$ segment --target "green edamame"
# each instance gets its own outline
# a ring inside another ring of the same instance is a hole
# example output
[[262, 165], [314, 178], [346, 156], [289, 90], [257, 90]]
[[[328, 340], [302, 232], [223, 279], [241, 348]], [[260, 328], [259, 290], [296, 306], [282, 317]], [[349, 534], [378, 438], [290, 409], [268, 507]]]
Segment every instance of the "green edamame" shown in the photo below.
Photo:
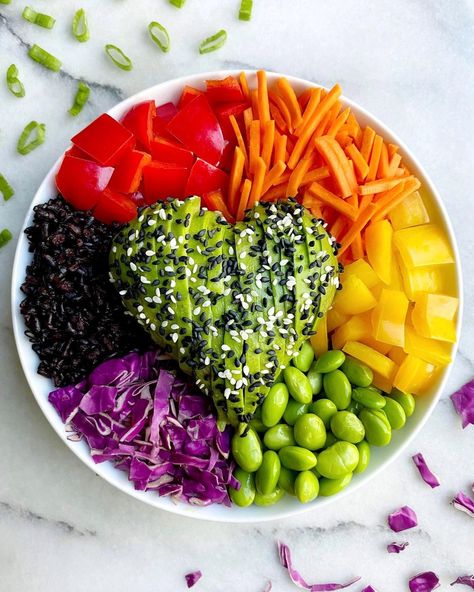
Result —
[[261, 444], [256, 432], [251, 428], [249, 428], [246, 435], [242, 436], [237, 433], [235, 433], [232, 439], [231, 448], [233, 456], [238, 465], [245, 471], [250, 472], [255, 472], [260, 466], [263, 458]]
[[292, 470], [299, 471], [309, 470], [317, 465], [317, 459], [314, 453], [304, 448], [296, 446], [288, 446], [283, 448], [278, 452], [282, 466]]
[[312, 471], [302, 471], [297, 475], [294, 486], [295, 495], [301, 503], [308, 503], [316, 498], [319, 492], [319, 480]]
[[312, 413], [307, 413], [298, 418], [294, 426], [294, 437], [298, 445], [309, 450], [317, 450], [325, 446], [326, 438], [326, 429], [323, 420], [318, 416]]
[[240, 507], [246, 507], [252, 504], [254, 500], [256, 492], [253, 473], [249, 473], [238, 467], [234, 472], [234, 476], [240, 483], [240, 489], [235, 489], [229, 486], [229, 495], [233, 503], [234, 503]]
[[286, 446], [296, 445], [293, 433], [293, 430], [291, 426], [284, 424], [277, 424], [267, 430], [263, 438], [264, 445], [269, 449], [277, 451]]
[[353, 413], [357, 415], [361, 409], [361, 405], [357, 402], [354, 400], [352, 398], [347, 408], [346, 407], [346, 411]]
[[258, 506], [268, 506], [273, 505], [282, 499], [285, 493], [284, 489], [277, 487], [274, 491], [269, 494], [262, 494], [257, 491], [254, 500], [254, 504]]
[[322, 398], [312, 403], [309, 407], [309, 412], [315, 414], [322, 419], [326, 428], [328, 428], [330, 423], [331, 417], [337, 412], [337, 408], [335, 404], [329, 399]]
[[303, 342], [303, 344], [297, 356], [293, 360], [293, 364], [296, 368], [305, 373], [309, 370], [314, 359], [314, 351], [309, 341]]
[[272, 450], [268, 450], [263, 455], [262, 462], [255, 476], [255, 485], [258, 492], [264, 495], [270, 494], [277, 486], [280, 472], [281, 464], [278, 454]]
[[298, 418], [299, 417], [308, 411], [309, 405], [307, 404], [300, 403], [291, 398], [288, 402], [286, 409], [284, 413], [283, 418], [288, 425], [293, 426]]
[[323, 375], [323, 385], [326, 397], [332, 401], [336, 406], [340, 410], [346, 409], [349, 405], [351, 401], [351, 391], [352, 391], [350, 383], [345, 374], [341, 371], [336, 369]]
[[249, 423], [252, 429], [253, 429], [257, 432], [261, 433], [266, 431], [268, 429], [262, 421], [261, 417], [256, 417], [254, 416]]
[[344, 363], [345, 359], [345, 354], [340, 350], [330, 350], [321, 355], [316, 361], [315, 368], [316, 371], [325, 374], [333, 371], [337, 369]]
[[352, 392], [352, 398], [363, 406], [368, 408], [375, 409], [381, 409], [385, 407], [386, 401], [384, 396], [369, 388], [357, 387]]
[[346, 358], [340, 368], [342, 372], [346, 375], [352, 385], [360, 387], [367, 387], [372, 383], [373, 377], [373, 371], [368, 367], [352, 358], [346, 356]]
[[322, 389], [322, 374], [316, 370], [316, 362], [313, 362], [307, 374], [307, 377], [311, 385], [313, 394], [314, 396], [319, 394]]
[[331, 419], [331, 430], [338, 439], [355, 444], [362, 441], [365, 434], [365, 430], [363, 425], [359, 418], [353, 413], [346, 411], [338, 411]]
[[334, 495], [338, 493], [347, 486], [350, 482], [352, 478], [352, 473], [348, 473], [341, 478], [333, 479], [323, 478], [319, 481], [320, 487], [319, 491], [319, 495], [324, 497]]
[[407, 418], [411, 416], [414, 413], [416, 405], [414, 396], [409, 393], [405, 393], [395, 388], [387, 396], [395, 400], [401, 405], [405, 412]]
[[262, 407], [261, 418], [264, 425], [268, 427], [271, 427], [279, 423], [285, 411], [289, 398], [289, 394], [287, 386], [283, 383], [276, 383], [278, 384], [273, 384], [263, 402]]
[[295, 491], [294, 487], [296, 478], [298, 473], [287, 468], [281, 465], [279, 480], [278, 481], [278, 486], [291, 495], [295, 495]]
[[339, 441], [334, 435], [332, 432], [328, 431], [327, 434], [325, 446], [325, 448], [329, 448], [331, 446], [335, 443]]
[[365, 430], [365, 437], [369, 444], [377, 446], [385, 446], [390, 443], [392, 430], [389, 422], [383, 411], [364, 408], [359, 414], [359, 418], [364, 426]]
[[311, 403], [313, 394], [311, 385], [306, 375], [295, 367], [291, 366], [285, 368], [283, 372], [285, 382], [288, 388], [290, 395], [297, 401], [301, 403], [307, 404]]
[[383, 410], [389, 422], [392, 429], [395, 430], [401, 429], [406, 423], [406, 415], [404, 410], [400, 403], [399, 403], [394, 399], [388, 397], [384, 399], [386, 400], [386, 404]]
[[351, 443], [343, 441], [339, 441], [321, 452], [318, 456], [318, 460], [317, 464], [319, 473], [324, 477], [332, 479], [337, 479], [344, 476], [345, 474], [350, 473], [355, 469], [359, 461], [359, 453], [357, 447]]
[[357, 446], [359, 453], [359, 461], [355, 469], [354, 468], [354, 473], [360, 473], [364, 471], [369, 464], [370, 460], [370, 446], [366, 440], [363, 440], [357, 444]]

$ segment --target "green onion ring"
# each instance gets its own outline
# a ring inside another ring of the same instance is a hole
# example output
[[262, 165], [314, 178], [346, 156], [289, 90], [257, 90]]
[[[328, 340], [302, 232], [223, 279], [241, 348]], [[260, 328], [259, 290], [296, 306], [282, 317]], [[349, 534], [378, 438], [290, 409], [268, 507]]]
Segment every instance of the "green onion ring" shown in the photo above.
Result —
[[29, 49], [28, 54], [30, 58], [39, 63], [45, 67], [57, 73], [61, 68], [62, 62], [54, 56], [35, 44]]
[[226, 41], [227, 37], [227, 33], [223, 28], [220, 31], [208, 38], [202, 41], [199, 47], [200, 54], [204, 54], [212, 52], [222, 47]]
[[69, 110], [70, 115], [74, 116], [74, 117], [78, 115], [82, 110], [84, 106], [87, 102], [89, 98], [90, 92], [90, 88], [84, 83], [81, 80], [78, 85], [77, 91], [74, 100], [73, 106]]
[[11, 3], [11, 0], [0, 0], [0, 4], [2, 4], [6, 5]]
[[22, 13], [22, 17], [29, 22], [35, 24], [44, 28], [51, 29], [54, 27], [56, 20], [51, 16], [42, 13], [38, 13], [30, 7], [26, 6]]
[[8, 201], [14, 194], [15, 193], [13, 189], [4, 176], [0, 173], [0, 192], [3, 196], [4, 201]]
[[[45, 142], [46, 128], [45, 124], [40, 124], [35, 121], [31, 121], [24, 129], [19, 138], [17, 145], [17, 151], [22, 155], [26, 155]], [[33, 134], [37, 136], [30, 140], [30, 139]]]
[[12, 234], [9, 230], [5, 228], [0, 233], [0, 248], [7, 244], [12, 238]]
[[[170, 39], [169, 34], [167, 30], [164, 26], [157, 22], [153, 20], [148, 26], [148, 30], [151, 38], [154, 43], [165, 53], [169, 51], [170, 47]], [[163, 42], [159, 37], [160, 32], [164, 37], [165, 41]], [[154, 29], [158, 29], [158, 31], [154, 32]]]
[[6, 77], [7, 84], [8, 88], [12, 94], [19, 98], [25, 97], [25, 89], [23, 83], [19, 80], [18, 75], [18, 70], [15, 64], [11, 64], [7, 70]]
[[250, 21], [251, 19], [253, 4], [253, 0], [242, 0], [241, 3], [239, 11], [239, 20], [246, 21]]
[[[123, 70], [128, 71], [132, 70], [133, 66], [131, 59], [119, 48], [112, 44], [107, 44], [105, 47], [105, 52], [113, 62], [116, 65]], [[114, 54], [118, 54], [117, 58]]]
[[186, 0], [169, 0], [170, 4], [171, 4], [177, 7], [178, 8], [182, 8], [184, 5]]
[[73, 18], [72, 25], [72, 32], [77, 41], [82, 42], [88, 41], [90, 36], [87, 18], [86, 14], [84, 9], [79, 9], [75, 14]]

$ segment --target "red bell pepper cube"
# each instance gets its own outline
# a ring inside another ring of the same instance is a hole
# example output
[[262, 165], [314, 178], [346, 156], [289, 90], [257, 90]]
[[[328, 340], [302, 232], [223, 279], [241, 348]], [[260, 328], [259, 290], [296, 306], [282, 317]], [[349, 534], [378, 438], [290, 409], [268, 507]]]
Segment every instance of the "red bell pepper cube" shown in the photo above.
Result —
[[218, 190], [227, 191], [229, 180], [229, 175], [225, 172], [210, 164], [198, 158], [192, 168], [189, 175], [185, 190], [185, 196], [196, 195], [202, 195], [206, 193]]
[[72, 145], [67, 151], [66, 149], [65, 155], [68, 155], [87, 160], [89, 160], [89, 156], [84, 152], [74, 145]]
[[167, 130], [172, 134], [186, 147], [208, 163], [215, 165], [219, 162], [224, 148], [224, 139], [220, 125], [205, 96], [199, 95], [187, 104], [167, 125]]
[[154, 136], [153, 127], [153, 121], [156, 115], [156, 106], [154, 101], [148, 100], [135, 105], [125, 114], [121, 121], [122, 125], [132, 132], [135, 136], [139, 147], [149, 150], [150, 143]]
[[56, 175], [56, 185], [58, 190], [65, 200], [71, 204], [75, 209], [82, 210], [87, 210], [91, 209], [95, 206], [108, 184], [114, 171], [113, 167], [104, 167], [90, 160], [87, 160], [66, 154]]
[[214, 107], [214, 111], [220, 124], [225, 139], [236, 142], [235, 134], [229, 119], [231, 115], [235, 116], [240, 124], [240, 116], [250, 105], [246, 102], [242, 102], [236, 103], [218, 105]]
[[143, 168], [151, 162], [151, 157], [148, 153], [132, 150], [123, 157], [116, 167], [109, 184], [110, 188], [117, 192], [126, 194], [133, 193], [138, 190], [142, 177]]
[[145, 202], [149, 205], [159, 200], [163, 200], [169, 197], [173, 197], [179, 199], [184, 197], [184, 191], [189, 174], [189, 169], [176, 164], [153, 161], [143, 169], [143, 195]]
[[194, 162], [195, 158], [192, 152], [174, 142], [158, 136], [151, 144], [151, 153], [153, 160], [171, 163], [180, 165], [189, 169], [191, 168]]
[[166, 126], [173, 118], [178, 112], [178, 110], [174, 104], [170, 102], [157, 106], [156, 111], [156, 116], [153, 121], [153, 131], [155, 136], [165, 136], [172, 140], [173, 136], [166, 131]]
[[109, 224], [115, 222], [124, 224], [134, 219], [137, 214], [137, 206], [126, 196], [108, 189], [106, 189], [103, 193], [93, 211], [93, 214], [96, 219], [104, 223]]
[[225, 203], [223, 194], [221, 190], [213, 191], [212, 192], [206, 193], [202, 196], [202, 205], [213, 211], [220, 211], [229, 223], [235, 223], [235, 217], [233, 216]]
[[183, 90], [178, 103], [178, 110], [180, 110], [192, 100], [197, 96], [203, 95], [205, 93], [200, 90], [190, 86], [186, 85]]
[[223, 151], [222, 156], [218, 164], [218, 168], [227, 172], [230, 172], [232, 165], [235, 150], [236, 142], [226, 141], [225, 143], [225, 147]]
[[239, 102], [244, 100], [244, 96], [239, 82], [233, 76], [229, 76], [220, 80], [206, 80], [206, 93], [208, 98], [211, 103], [234, 102]]
[[72, 143], [94, 160], [104, 166], [114, 165], [119, 161], [125, 152], [134, 148], [135, 144], [135, 139], [134, 134], [109, 115], [104, 113], [76, 135], [72, 139]]

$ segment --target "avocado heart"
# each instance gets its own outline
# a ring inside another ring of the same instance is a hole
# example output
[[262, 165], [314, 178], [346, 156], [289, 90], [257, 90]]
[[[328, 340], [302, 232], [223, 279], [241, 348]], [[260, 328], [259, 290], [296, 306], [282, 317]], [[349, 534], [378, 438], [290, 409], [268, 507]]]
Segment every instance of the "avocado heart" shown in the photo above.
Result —
[[256, 204], [242, 222], [231, 225], [219, 213], [201, 208], [200, 197], [192, 197], [183, 201], [171, 200], [157, 203], [141, 212], [138, 218], [123, 228], [114, 239], [110, 255], [111, 280], [117, 288], [126, 308], [151, 335], [154, 341], [177, 361], [183, 371], [194, 376], [198, 386], [214, 400], [220, 425], [248, 423], [280, 372], [298, 352], [303, 342], [316, 332], [318, 323], [331, 304], [339, 282], [334, 240], [325, 230], [323, 221], [314, 218], [295, 200]]

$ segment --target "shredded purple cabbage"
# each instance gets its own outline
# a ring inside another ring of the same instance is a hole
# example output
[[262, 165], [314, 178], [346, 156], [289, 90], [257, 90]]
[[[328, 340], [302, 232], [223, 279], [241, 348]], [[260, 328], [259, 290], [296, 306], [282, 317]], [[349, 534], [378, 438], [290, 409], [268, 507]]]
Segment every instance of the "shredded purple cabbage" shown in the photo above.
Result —
[[311, 592], [328, 592], [343, 589], [350, 586], [361, 579], [357, 577], [345, 584], [332, 583], [314, 584], [308, 584], [303, 578], [297, 570], [293, 567], [292, 563], [290, 550], [288, 546], [282, 542], [278, 542], [278, 549], [281, 565], [287, 569], [291, 580], [295, 584], [300, 588], [308, 590]]
[[451, 395], [452, 402], [457, 413], [461, 416], [463, 429], [470, 424], [474, 424], [474, 379], [473, 379], [464, 385], [457, 391]]
[[184, 575], [186, 581], [187, 587], [190, 588], [194, 586], [199, 580], [202, 576], [202, 572], [199, 570], [197, 570]]
[[411, 592], [430, 592], [439, 586], [439, 579], [434, 572], [425, 572], [419, 574], [415, 576], [409, 580], [409, 587]]
[[468, 514], [469, 516], [474, 517], [474, 500], [462, 492], [458, 492], [456, 496], [453, 498], [452, 503], [455, 508]]
[[137, 490], [152, 490], [195, 505], [208, 505], [212, 503], [231, 504], [226, 490], [228, 485], [238, 488], [239, 484], [232, 474], [234, 465], [229, 459], [230, 447], [230, 431], [219, 432], [209, 399], [200, 394], [195, 387], [170, 370], [170, 365], [156, 350], [142, 354], [132, 353], [122, 358], [110, 359], [96, 367], [87, 378], [78, 384], [60, 388], [50, 393], [49, 400], [72, 433], [70, 438], [75, 440], [84, 438], [90, 447], [92, 457], [96, 463], [112, 461], [116, 467], [126, 472]]
[[395, 542], [390, 543], [392, 544], [387, 545], [387, 549], [388, 553], [397, 553], [397, 554], [404, 550], [409, 544], [409, 542], [403, 542], [399, 543]]
[[272, 582], [270, 581], [268, 581], [263, 591], [264, 592], [271, 592], [272, 588]]
[[393, 531], [398, 532], [417, 526], [417, 517], [413, 509], [407, 506], [405, 506], [394, 512], [388, 516], [388, 523], [390, 527]]
[[422, 454], [417, 452], [412, 458], [423, 480], [432, 488], [439, 487], [440, 483], [437, 477], [429, 468]]
[[365, 587], [361, 592], [376, 592], [374, 588], [373, 587], [369, 585], [370, 586]]
[[474, 589], [474, 575], [464, 575], [466, 576], [461, 576], [459, 577], [454, 581], [450, 584], [452, 586], [456, 584], [458, 584], [465, 585]]

